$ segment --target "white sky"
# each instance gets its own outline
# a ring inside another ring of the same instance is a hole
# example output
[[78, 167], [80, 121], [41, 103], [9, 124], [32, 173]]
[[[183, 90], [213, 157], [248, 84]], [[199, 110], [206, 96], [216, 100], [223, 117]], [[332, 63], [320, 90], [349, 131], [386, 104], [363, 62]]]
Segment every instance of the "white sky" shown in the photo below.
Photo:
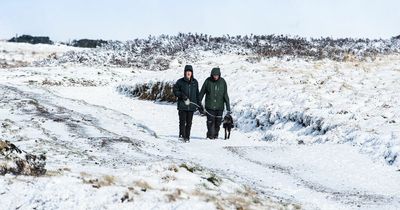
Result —
[[18, 34], [45, 35], [56, 41], [66, 41], [70, 39], [90, 38], [115, 39], [124, 40], [151, 35], [168, 34], [174, 35], [180, 32], [204, 33], [214, 35], [228, 34], [233, 35], [242, 34], [281, 34], [314, 37], [329, 36], [334, 37], [389, 38], [400, 34], [400, 1], [396, 0], [244, 0], [204, 0], [198, 1], [178, 0], [55, 0], [0, 0], [0, 39], [10, 38]]

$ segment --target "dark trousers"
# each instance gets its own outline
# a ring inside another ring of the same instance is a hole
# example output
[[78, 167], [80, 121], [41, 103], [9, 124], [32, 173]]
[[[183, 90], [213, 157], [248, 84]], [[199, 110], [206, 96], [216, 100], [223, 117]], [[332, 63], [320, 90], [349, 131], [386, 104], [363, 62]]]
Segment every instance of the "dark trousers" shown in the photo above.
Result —
[[192, 123], [193, 116], [194, 112], [192, 111], [187, 111], [179, 110], [178, 115], [179, 113], [179, 137], [186, 139], [190, 139], [190, 134]]
[[220, 126], [222, 122], [222, 117], [223, 111], [221, 110], [212, 110], [206, 109], [207, 113], [207, 138], [213, 139], [218, 138], [218, 134], [220, 129]]

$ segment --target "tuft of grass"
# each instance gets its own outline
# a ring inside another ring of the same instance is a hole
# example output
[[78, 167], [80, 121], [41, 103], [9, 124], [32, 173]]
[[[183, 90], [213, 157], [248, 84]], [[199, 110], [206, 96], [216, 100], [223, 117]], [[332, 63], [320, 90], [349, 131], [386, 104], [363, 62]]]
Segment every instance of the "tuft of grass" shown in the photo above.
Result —
[[90, 176], [90, 175], [84, 172], [81, 172], [81, 178], [83, 182], [83, 183], [87, 184], [91, 184], [93, 186], [91, 187], [98, 188], [108, 186], [115, 185], [116, 181], [116, 179], [114, 176], [108, 175], [103, 176], [100, 178], [88, 179], [84, 178]]
[[178, 167], [176, 165], [172, 165], [168, 167], [168, 170], [172, 171], [176, 172], [175, 173], [179, 171]]
[[218, 187], [219, 186], [221, 185], [222, 181], [221, 179], [214, 174], [210, 174], [212, 175], [206, 179], [206, 180], [210, 182], [214, 185]]
[[133, 197], [131, 196], [129, 192], [125, 192], [125, 194], [121, 197], [121, 201], [122, 203], [126, 201], [127, 202], [132, 202], [133, 201]]
[[166, 182], [175, 181], [177, 178], [174, 176], [170, 175], [166, 175], [160, 178]]
[[140, 190], [144, 192], [145, 192], [149, 189], [153, 189], [152, 188], [149, 184], [149, 183], [143, 180], [138, 180], [140, 181], [136, 181], [135, 184], [137, 186], [142, 189]]
[[107, 186], [114, 185], [116, 180], [114, 176], [106, 175], [102, 177], [103, 184], [105, 184]]
[[193, 173], [196, 171], [201, 171], [203, 170], [199, 167], [195, 166], [190, 166], [185, 163], [181, 163], [183, 164], [179, 165], [179, 167], [184, 168], [190, 172]]
[[168, 201], [169, 202], [173, 202], [177, 201], [180, 197], [182, 193], [182, 189], [178, 189], [180, 188], [176, 189], [175, 190], [173, 193], [167, 194], [165, 195]]

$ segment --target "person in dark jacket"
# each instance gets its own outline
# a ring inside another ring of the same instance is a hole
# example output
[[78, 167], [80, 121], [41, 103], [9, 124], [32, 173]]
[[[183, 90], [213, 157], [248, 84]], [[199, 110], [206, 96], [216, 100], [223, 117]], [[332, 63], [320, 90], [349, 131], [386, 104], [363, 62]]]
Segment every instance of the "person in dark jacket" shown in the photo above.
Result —
[[179, 116], [179, 138], [185, 142], [189, 142], [193, 115], [198, 108], [202, 113], [203, 111], [200, 101], [199, 94], [198, 82], [193, 76], [193, 67], [190, 65], [186, 65], [184, 69], [184, 77], [178, 80], [174, 86], [173, 91], [175, 95], [178, 99], [177, 103], [177, 107]]
[[224, 104], [225, 104], [228, 114], [230, 114], [230, 104], [228, 95], [227, 84], [225, 80], [221, 76], [220, 68], [213, 68], [211, 72], [211, 77], [207, 78], [202, 86], [200, 93], [200, 103], [205, 95], [205, 106], [207, 117], [207, 138], [214, 139], [218, 138], [218, 134], [220, 129], [220, 127], [222, 120], [222, 116], [224, 109]]

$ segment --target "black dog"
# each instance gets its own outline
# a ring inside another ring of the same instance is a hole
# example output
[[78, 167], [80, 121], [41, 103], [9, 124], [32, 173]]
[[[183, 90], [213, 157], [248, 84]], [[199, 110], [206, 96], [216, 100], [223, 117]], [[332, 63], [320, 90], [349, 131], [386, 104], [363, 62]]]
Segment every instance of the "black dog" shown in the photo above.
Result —
[[223, 127], [225, 130], [225, 140], [230, 138], [231, 129], [234, 127], [233, 120], [232, 116], [228, 114], [226, 115], [225, 116], [223, 120]]

